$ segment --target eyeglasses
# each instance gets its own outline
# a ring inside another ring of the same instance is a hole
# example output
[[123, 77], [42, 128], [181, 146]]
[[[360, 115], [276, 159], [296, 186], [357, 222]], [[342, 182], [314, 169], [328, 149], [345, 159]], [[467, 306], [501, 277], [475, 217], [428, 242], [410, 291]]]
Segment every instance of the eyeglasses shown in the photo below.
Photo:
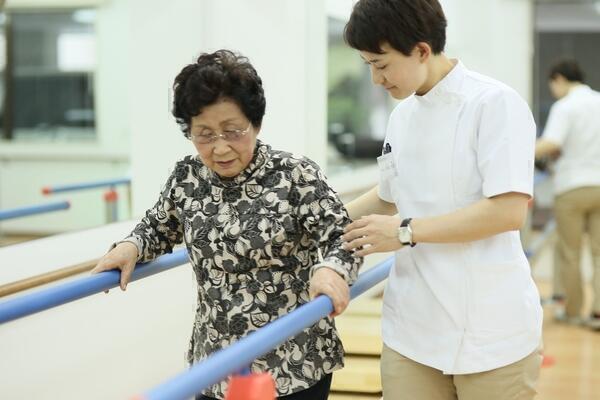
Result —
[[218, 133], [210, 129], [203, 129], [200, 133], [196, 134], [191, 134], [187, 137], [192, 141], [199, 144], [207, 144], [215, 142], [218, 138], [222, 138], [226, 141], [230, 142], [234, 142], [241, 139], [245, 135], [248, 133], [252, 125], [251, 122], [245, 130], [229, 128], [225, 129], [220, 133]]

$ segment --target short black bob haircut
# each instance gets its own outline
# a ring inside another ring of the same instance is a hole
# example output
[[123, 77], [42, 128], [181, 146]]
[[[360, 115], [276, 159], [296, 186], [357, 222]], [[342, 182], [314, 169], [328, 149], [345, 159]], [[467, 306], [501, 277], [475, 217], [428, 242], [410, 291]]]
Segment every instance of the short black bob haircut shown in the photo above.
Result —
[[189, 138], [191, 118], [200, 114], [204, 108], [226, 98], [235, 102], [254, 127], [260, 127], [265, 113], [266, 103], [261, 79], [247, 58], [228, 50], [222, 49], [212, 53], [204, 53], [199, 56], [195, 63], [185, 66], [176, 77], [173, 85], [174, 93], [173, 108], [172, 113], [184, 134]]
[[392, 47], [408, 57], [418, 42], [427, 42], [435, 55], [443, 52], [445, 46], [447, 21], [442, 8], [438, 0], [360, 0], [355, 5], [349, 21], [345, 26], [344, 39], [349, 46], [358, 50], [382, 54], [381, 45], [387, 43]]
[[556, 79], [559, 75], [564, 77], [567, 80], [571, 82], [584, 82], [584, 74], [579, 65], [575, 60], [571, 59], [562, 59], [553, 64], [550, 70], [549, 75], [549, 79], [552, 80]]

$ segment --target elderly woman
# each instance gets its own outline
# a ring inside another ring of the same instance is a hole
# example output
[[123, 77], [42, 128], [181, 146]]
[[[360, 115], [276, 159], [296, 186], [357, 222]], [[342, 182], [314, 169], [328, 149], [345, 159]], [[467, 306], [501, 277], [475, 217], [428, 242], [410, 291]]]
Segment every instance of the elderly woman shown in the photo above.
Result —
[[[307, 158], [276, 150], [257, 139], [265, 110], [265, 100], [261, 79], [247, 59], [224, 49], [211, 54], [202, 54], [194, 64], [187, 65], [175, 79], [173, 113], [184, 134], [194, 145], [198, 155], [186, 157], [177, 164], [158, 200], [129, 236], [119, 243], [100, 260], [94, 272], [119, 268], [121, 272], [121, 290], [125, 289], [136, 262], [145, 262], [172, 251], [174, 245], [185, 242], [198, 284], [198, 305], [188, 355], [189, 363], [198, 362], [268, 323], [292, 311], [319, 293], [332, 297], [335, 310], [332, 316], [323, 319], [255, 361], [251, 370], [272, 372], [280, 399], [327, 399], [332, 372], [343, 367], [343, 349], [332, 318], [344, 310], [349, 300], [348, 285], [355, 281], [361, 260], [342, 248], [343, 229], [351, 220], [336, 194], [328, 185], [318, 166]], [[203, 390], [198, 399], [224, 398], [226, 381]]]

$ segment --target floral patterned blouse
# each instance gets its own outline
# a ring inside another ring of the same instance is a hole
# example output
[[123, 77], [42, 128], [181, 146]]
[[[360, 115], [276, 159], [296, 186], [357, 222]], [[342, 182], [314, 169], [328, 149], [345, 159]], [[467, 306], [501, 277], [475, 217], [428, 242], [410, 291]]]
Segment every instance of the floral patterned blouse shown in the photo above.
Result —
[[[347, 212], [316, 164], [306, 158], [275, 150], [258, 140], [254, 156], [248, 167], [234, 178], [221, 178], [202, 163], [198, 157], [189, 156], [178, 162], [157, 203], [152, 207], [126, 240], [137, 244], [140, 256], [138, 261], [145, 262], [172, 251], [173, 246], [184, 241], [196, 276], [198, 287], [198, 304], [188, 354], [188, 363], [195, 363], [309, 301], [308, 283], [313, 271], [325, 266], [336, 270], [351, 285], [356, 279], [361, 259], [342, 249], [343, 228], [350, 222]], [[327, 317], [256, 360], [250, 368], [254, 371], [270, 371], [275, 379], [279, 396], [288, 395], [312, 386], [329, 373], [343, 367], [343, 349], [332, 318]], [[204, 395], [222, 399], [226, 390], [226, 381], [203, 390]]]

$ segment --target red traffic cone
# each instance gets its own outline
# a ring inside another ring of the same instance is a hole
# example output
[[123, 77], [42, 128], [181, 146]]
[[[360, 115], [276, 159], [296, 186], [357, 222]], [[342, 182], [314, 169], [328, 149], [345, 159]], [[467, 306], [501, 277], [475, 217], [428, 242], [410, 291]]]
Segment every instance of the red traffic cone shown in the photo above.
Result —
[[261, 373], [253, 373], [245, 376], [235, 375], [230, 378], [227, 392], [225, 396], [225, 400], [276, 400], [276, 392], [275, 383], [271, 375], [267, 372]]

